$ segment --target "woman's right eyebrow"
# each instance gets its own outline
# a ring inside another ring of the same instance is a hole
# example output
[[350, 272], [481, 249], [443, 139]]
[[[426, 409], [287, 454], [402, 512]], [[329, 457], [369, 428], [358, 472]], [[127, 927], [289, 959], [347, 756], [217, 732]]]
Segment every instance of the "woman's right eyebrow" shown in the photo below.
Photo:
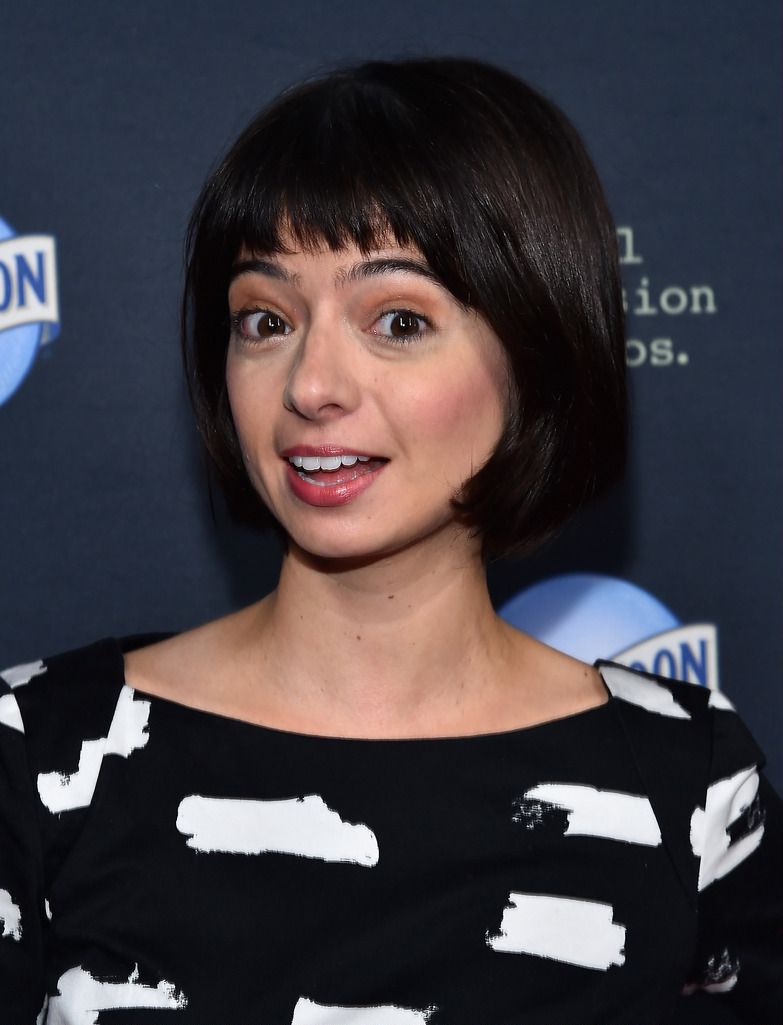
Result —
[[299, 274], [289, 272], [275, 262], [258, 258], [252, 258], [237, 262], [233, 265], [230, 278], [230, 283], [243, 274], [252, 273], [259, 274], [279, 280], [295, 286], [301, 283], [301, 278]]

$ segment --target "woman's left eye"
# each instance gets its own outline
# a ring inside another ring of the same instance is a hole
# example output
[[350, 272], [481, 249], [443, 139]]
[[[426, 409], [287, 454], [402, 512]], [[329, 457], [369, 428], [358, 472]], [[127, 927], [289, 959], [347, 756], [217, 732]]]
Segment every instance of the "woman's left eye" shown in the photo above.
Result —
[[417, 339], [431, 326], [425, 317], [413, 311], [405, 309], [389, 311], [380, 316], [373, 326], [373, 333], [384, 336], [396, 342], [403, 343]]

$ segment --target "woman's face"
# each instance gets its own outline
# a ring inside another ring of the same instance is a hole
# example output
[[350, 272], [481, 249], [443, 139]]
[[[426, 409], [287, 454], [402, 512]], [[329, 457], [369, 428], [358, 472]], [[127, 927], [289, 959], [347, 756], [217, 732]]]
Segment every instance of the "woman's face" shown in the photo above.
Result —
[[355, 246], [334, 252], [327, 248], [261, 257], [240, 253], [228, 297], [233, 327], [225, 366], [230, 405], [248, 472], [255, 488], [295, 545], [314, 555], [329, 558], [369, 558], [449, 534], [476, 548], [477, 543], [457, 521], [450, 500], [491, 455], [504, 426], [508, 375], [504, 351], [496, 336], [478, 314], [463, 308], [436, 279], [417, 250], [392, 245], [364, 255]]

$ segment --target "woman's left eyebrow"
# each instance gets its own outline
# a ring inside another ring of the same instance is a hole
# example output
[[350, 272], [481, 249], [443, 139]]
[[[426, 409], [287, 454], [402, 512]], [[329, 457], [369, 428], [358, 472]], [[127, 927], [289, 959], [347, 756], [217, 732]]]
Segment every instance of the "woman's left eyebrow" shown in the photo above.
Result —
[[443, 283], [437, 274], [424, 262], [409, 258], [380, 258], [362, 261], [354, 265], [346, 271], [338, 272], [336, 283], [340, 285], [382, 275], [402, 272], [415, 274], [444, 287]]

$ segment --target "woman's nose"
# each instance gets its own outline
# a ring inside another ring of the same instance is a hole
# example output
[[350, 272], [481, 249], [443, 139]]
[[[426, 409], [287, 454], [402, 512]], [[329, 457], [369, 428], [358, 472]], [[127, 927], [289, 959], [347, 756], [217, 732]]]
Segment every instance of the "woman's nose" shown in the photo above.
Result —
[[309, 420], [317, 421], [338, 418], [355, 409], [360, 399], [359, 385], [352, 363], [353, 352], [350, 339], [346, 337], [347, 329], [332, 323], [328, 325], [311, 324], [303, 334], [287, 379], [283, 400], [286, 408]]

